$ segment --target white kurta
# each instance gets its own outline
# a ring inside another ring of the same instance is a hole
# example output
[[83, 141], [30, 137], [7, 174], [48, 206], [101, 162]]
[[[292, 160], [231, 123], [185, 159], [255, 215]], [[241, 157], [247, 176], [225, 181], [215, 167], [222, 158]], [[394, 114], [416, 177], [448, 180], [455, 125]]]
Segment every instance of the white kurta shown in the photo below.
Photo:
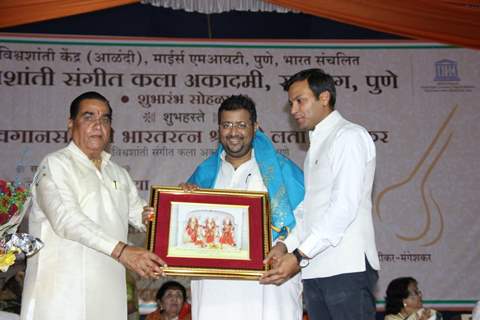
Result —
[[138, 228], [142, 228], [141, 218], [144, 202], [138, 195], [136, 188], [126, 170], [110, 161], [110, 155], [102, 152], [102, 167], [100, 171], [72, 141], [67, 147], [49, 155], [42, 161], [32, 184], [32, 191], [34, 199], [33, 207], [29, 217], [29, 232], [43, 241], [46, 246], [37, 254], [28, 260], [22, 300], [21, 320], [49, 320], [53, 319], [86, 320], [116, 320], [127, 319], [127, 305], [125, 268], [110, 255], [118, 241], [127, 241], [129, 223]]
[[[233, 320], [300, 320], [303, 314], [302, 293], [302, 286], [299, 274], [280, 286], [270, 285], [262, 285], [256, 280], [219, 280], [215, 279], [195, 280], [191, 281], [192, 303], [192, 320], [199, 320], [226, 319]], [[229, 162], [225, 162], [222, 154], [222, 163], [215, 184], [215, 188], [257, 191], [266, 191], [258, 166], [252, 153], [252, 159], [243, 164], [235, 170]]]
[[302, 279], [323, 278], [366, 270], [365, 256], [373, 269], [378, 270], [380, 266], [375, 241], [372, 213], [372, 192], [376, 159], [376, 152], [374, 143], [366, 129], [343, 118], [338, 111], [333, 111], [310, 131], [310, 145], [304, 164], [305, 187], [304, 210], [296, 210], [296, 227], [284, 242], [290, 251], [297, 248], [311, 259], [308, 266], [302, 269]]

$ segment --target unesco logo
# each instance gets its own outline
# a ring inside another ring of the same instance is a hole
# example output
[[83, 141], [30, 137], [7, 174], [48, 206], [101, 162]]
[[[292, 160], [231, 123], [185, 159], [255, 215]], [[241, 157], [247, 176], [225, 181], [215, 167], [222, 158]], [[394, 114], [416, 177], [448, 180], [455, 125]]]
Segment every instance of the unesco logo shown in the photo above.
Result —
[[424, 80], [420, 87], [424, 92], [433, 93], [450, 93], [457, 92], [455, 93], [472, 92], [477, 91], [476, 86], [473, 84], [472, 75], [467, 72], [466, 74], [462, 74], [462, 80], [459, 75], [459, 65], [462, 66], [468, 62], [462, 59], [460, 62], [449, 59], [442, 59], [432, 63], [435, 70], [435, 76], [427, 75], [428, 79]]
[[434, 81], [460, 81], [460, 79], [458, 75], [458, 71], [457, 62], [452, 60], [446, 59], [444, 59], [439, 61], [435, 62], [435, 76]]

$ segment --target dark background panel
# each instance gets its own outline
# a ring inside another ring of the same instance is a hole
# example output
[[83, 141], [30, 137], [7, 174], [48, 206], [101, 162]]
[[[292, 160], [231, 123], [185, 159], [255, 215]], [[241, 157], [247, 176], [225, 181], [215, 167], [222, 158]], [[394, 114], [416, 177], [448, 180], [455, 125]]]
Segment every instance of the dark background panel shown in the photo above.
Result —
[[375, 31], [301, 13], [286, 13], [233, 11], [217, 14], [203, 14], [139, 4], [132, 4], [94, 12], [36, 23], [0, 29], [0, 32], [82, 35], [102, 35], [111, 36], [197, 38], [230, 39], [392, 39], [406, 39], [399, 36]]

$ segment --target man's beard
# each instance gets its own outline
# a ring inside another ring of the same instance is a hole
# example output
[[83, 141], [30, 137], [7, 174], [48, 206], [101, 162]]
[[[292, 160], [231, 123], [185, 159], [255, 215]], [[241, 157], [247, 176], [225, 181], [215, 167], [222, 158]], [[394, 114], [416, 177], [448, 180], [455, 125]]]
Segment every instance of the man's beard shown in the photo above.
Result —
[[[251, 140], [249, 144], [242, 143], [244, 144], [236, 145], [237, 146], [241, 147], [236, 151], [232, 150], [228, 145], [228, 143], [223, 144], [223, 146], [227, 155], [233, 158], [240, 158], [246, 155], [252, 148], [252, 144]], [[232, 138], [238, 138], [236, 137], [227, 137], [227, 141]], [[237, 139], [244, 141], [243, 137]]]

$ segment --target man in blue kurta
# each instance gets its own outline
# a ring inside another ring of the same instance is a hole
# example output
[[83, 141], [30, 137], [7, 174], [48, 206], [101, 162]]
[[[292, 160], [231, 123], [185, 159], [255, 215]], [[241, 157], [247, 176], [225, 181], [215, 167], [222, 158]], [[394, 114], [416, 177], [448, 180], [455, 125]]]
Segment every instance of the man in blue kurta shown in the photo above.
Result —
[[[232, 96], [223, 102], [218, 111], [220, 143], [216, 152], [210, 157], [200, 164], [187, 182], [202, 188], [231, 189], [253, 191], [268, 191], [271, 205], [272, 237], [274, 243], [279, 239], [285, 238], [295, 226], [294, 210], [302, 202], [304, 193], [303, 172], [295, 163], [277, 152], [268, 137], [260, 131], [256, 118], [256, 111], [254, 102], [246, 96]], [[216, 319], [220, 315], [226, 319], [290, 320], [301, 319], [303, 311], [302, 300], [302, 287], [298, 274], [281, 286], [261, 285], [257, 281], [245, 280], [192, 280], [192, 320], [205, 320]]]

